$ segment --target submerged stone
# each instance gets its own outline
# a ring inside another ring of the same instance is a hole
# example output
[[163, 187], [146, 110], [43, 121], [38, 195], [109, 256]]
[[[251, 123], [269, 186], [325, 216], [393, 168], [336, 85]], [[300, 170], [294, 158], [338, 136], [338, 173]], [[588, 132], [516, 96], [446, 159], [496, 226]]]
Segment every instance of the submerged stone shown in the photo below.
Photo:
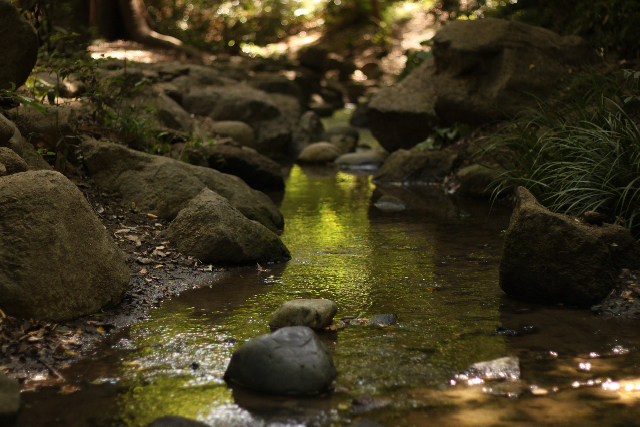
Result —
[[368, 321], [368, 325], [373, 326], [392, 326], [396, 324], [397, 320], [397, 316], [394, 314], [378, 314], [373, 317]]
[[516, 381], [520, 379], [520, 371], [519, 360], [517, 357], [509, 356], [482, 362], [478, 362], [471, 365], [464, 373], [457, 375], [458, 379], [466, 380], [470, 378], [478, 378], [494, 380], [504, 379], [512, 381]]
[[324, 299], [298, 299], [286, 302], [275, 311], [270, 320], [269, 325], [272, 329], [275, 329], [287, 326], [306, 326], [316, 330], [322, 329], [329, 325], [337, 312], [337, 306], [335, 302]]

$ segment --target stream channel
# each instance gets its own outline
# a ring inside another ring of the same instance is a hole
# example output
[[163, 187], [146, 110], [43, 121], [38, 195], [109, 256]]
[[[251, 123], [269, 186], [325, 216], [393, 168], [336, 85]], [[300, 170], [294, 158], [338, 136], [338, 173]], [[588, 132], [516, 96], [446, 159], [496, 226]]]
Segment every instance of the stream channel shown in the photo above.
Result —
[[[64, 395], [55, 386], [22, 393], [23, 408], [16, 426], [143, 427], [160, 416], [178, 415], [216, 426], [345, 426], [365, 419], [387, 426], [529, 426], [548, 425], [605, 426], [636, 425], [640, 411], [634, 378], [640, 377], [640, 329], [630, 321], [600, 318], [589, 311], [559, 306], [540, 306], [508, 299], [498, 287], [498, 271], [502, 247], [501, 231], [507, 227], [510, 209], [488, 203], [459, 200], [435, 186], [391, 186], [377, 189], [369, 176], [327, 168], [291, 167], [279, 205], [287, 223], [281, 237], [293, 255], [290, 262], [263, 266], [267, 271], [250, 267], [212, 274], [211, 284], [186, 292], [151, 311], [151, 319], [111, 335], [99, 349], [63, 372], [79, 390]], [[399, 318], [396, 327], [353, 325], [321, 336], [330, 349], [339, 374], [330, 393], [304, 398], [265, 396], [228, 387], [222, 379], [233, 349], [247, 339], [269, 332], [268, 320], [281, 303], [295, 298], [328, 298], [339, 305], [338, 318], [349, 316], [369, 318], [376, 314], [393, 313]], [[519, 356], [522, 378], [513, 382], [451, 381], [472, 363], [505, 356]], [[403, 212], [383, 212], [373, 205], [383, 193], [407, 200], [413, 208]], [[518, 332], [516, 337], [497, 334], [497, 324]]]

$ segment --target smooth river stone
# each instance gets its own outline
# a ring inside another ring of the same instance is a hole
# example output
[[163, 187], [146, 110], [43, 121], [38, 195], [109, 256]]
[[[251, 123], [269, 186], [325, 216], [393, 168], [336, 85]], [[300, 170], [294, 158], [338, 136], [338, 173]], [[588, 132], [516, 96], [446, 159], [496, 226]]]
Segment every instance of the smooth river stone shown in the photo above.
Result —
[[270, 320], [269, 326], [273, 329], [289, 326], [306, 326], [316, 330], [320, 330], [331, 324], [333, 318], [337, 312], [337, 307], [336, 303], [330, 300], [322, 299], [299, 299], [286, 302], [275, 311]]
[[261, 335], [246, 342], [234, 351], [224, 376], [225, 381], [264, 393], [284, 395], [301, 395], [316, 394], [328, 388], [337, 374], [331, 355], [327, 347], [310, 328], [303, 326], [295, 326], [282, 328], [270, 334]]

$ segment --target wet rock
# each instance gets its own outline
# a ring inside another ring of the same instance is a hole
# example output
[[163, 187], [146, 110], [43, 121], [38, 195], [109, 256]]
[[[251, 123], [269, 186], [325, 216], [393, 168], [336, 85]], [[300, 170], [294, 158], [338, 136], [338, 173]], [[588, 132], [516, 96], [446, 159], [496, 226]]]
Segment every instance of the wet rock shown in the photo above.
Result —
[[490, 187], [493, 182], [498, 178], [499, 173], [482, 165], [475, 164], [460, 169], [456, 175], [460, 184], [456, 193], [458, 195], [462, 197], [479, 198], [487, 198], [491, 196], [492, 191]]
[[10, 89], [12, 81], [17, 89], [24, 84], [36, 63], [38, 51], [38, 37], [35, 29], [27, 20], [23, 18], [13, 5], [10, 0], [0, 0], [0, 89]]
[[277, 235], [258, 222], [249, 220], [236, 209], [223, 197], [208, 189], [203, 189], [200, 194], [191, 200], [184, 209], [180, 211], [167, 230], [167, 238], [175, 244], [181, 252], [186, 255], [195, 257], [205, 263], [253, 264], [263, 262], [276, 262], [290, 259], [290, 253]]
[[[106, 306], [115, 305], [123, 298], [129, 283], [129, 269], [123, 254], [110, 237], [77, 187], [61, 174], [51, 171], [29, 171], [0, 178], [0, 237], [3, 243], [0, 247], [0, 308], [9, 315], [21, 318], [31, 318], [57, 321], [70, 319], [94, 313]], [[46, 269], [42, 266], [46, 259]]]
[[505, 238], [504, 249], [500, 265], [500, 287], [510, 296], [550, 303], [562, 303], [584, 307], [589, 306], [605, 298], [615, 286], [615, 279], [622, 268], [637, 269], [640, 265], [640, 246], [627, 229], [617, 225], [605, 224], [601, 226], [585, 224], [574, 217], [552, 213], [537, 202], [534, 196], [522, 186], [516, 190], [516, 205]]
[[253, 129], [244, 122], [228, 120], [226, 121], [220, 121], [214, 122], [208, 127], [212, 132], [218, 135], [230, 137], [235, 141], [240, 144], [247, 147], [255, 148], [255, 137]]
[[5, 147], [9, 142], [15, 132], [15, 125], [8, 119], [2, 114], [0, 114], [0, 147]]
[[298, 157], [297, 161], [307, 163], [325, 163], [332, 162], [344, 153], [338, 146], [328, 142], [318, 142], [309, 145], [305, 148], [302, 151]]
[[209, 427], [209, 425], [198, 421], [178, 416], [166, 416], [156, 419], [147, 425], [147, 427]]
[[353, 399], [351, 407], [351, 411], [355, 414], [358, 414], [371, 411], [377, 409], [388, 406], [392, 403], [390, 399], [376, 399], [371, 396], [365, 395]]
[[0, 422], [7, 421], [13, 418], [18, 413], [20, 406], [20, 386], [17, 380], [10, 379], [7, 376], [0, 372]]
[[[280, 165], [269, 158], [248, 147], [239, 147], [229, 144], [214, 144], [212, 145], [204, 146], [196, 151], [207, 166], [223, 173], [233, 175], [239, 177], [253, 189], [264, 191], [279, 191], [284, 190], [285, 184]], [[190, 163], [196, 164], [193, 157], [193, 151], [189, 151], [188, 154]]]
[[396, 197], [389, 195], [382, 195], [374, 205], [378, 209], [385, 212], [399, 212], [407, 210], [410, 206], [402, 200]]
[[21, 172], [26, 172], [29, 168], [26, 162], [12, 150], [8, 148], [4, 147], [0, 147], [0, 164], [4, 165], [5, 171], [5, 175], [9, 175]]
[[433, 56], [397, 85], [381, 89], [372, 98], [367, 112], [372, 133], [384, 148], [391, 152], [401, 148], [408, 148], [426, 139], [433, 131], [436, 116], [443, 123], [459, 122], [475, 125], [504, 118], [504, 113], [512, 117], [536, 101], [529, 93], [543, 99], [570, 71], [570, 67], [597, 61], [595, 51], [582, 39], [576, 36], [562, 37], [548, 30], [515, 21], [486, 18], [482, 19], [451, 22], [436, 33], [431, 51]]
[[279, 329], [272, 333], [256, 337], [243, 344], [234, 351], [224, 377], [227, 382], [265, 393], [276, 394], [316, 394], [329, 388], [337, 373], [331, 355], [326, 346], [310, 328], [302, 326], [294, 326]]
[[339, 156], [334, 162], [337, 166], [348, 168], [363, 168], [367, 167], [376, 168], [383, 164], [389, 154], [385, 151], [371, 150], [364, 150], [362, 151], [358, 151], [354, 153], [349, 153]]
[[472, 378], [479, 378], [493, 380], [505, 379], [511, 381], [516, 381], [520, 379], [520, 373], [519, 358], [511, 356], [509, 357], [504, 357], [488, 361], [478, 362], [473, 364], [463, 373], [456, 376], [459, 380], [466, 380]]
[[171, 220], [184, 208], [191, 199], [199, 194], [203, 188], [209, 188], [230, 201], [231, 205], [248, 218], [260, 222], [273, 231], [283, 229], [284, 219], [274, 203], [264, 194], [247, 186], [240, 178], [219, 172], [213, 169], [190, 165], [170, 158], [151, 155], [128, 149], [120, 145], [85, 138], [81, 144], [86, 168], [91, 177], [103, 188], [112, 192], [119, 192], [127, 204], [134, 203], [144, 209], [164, 219]]
[[269, 322], [269, 326], [274, 329], [290, 326], [306, 326], [316, 330], [320, 330], [330, 325], [338, 309], [336, 304], [332, 301], [324, 299], [298, 299], [286, 302], [277, 309], [272, 316]]
[[368, 325], [373, 326], [394, 326], [397, 322], [397, 316], [394, 314], [378, 314], [373, 317], [368, 321]]
[[386, 183], [426, 183], [433, 182], [439, 178], [443, 178], [449, 174], [459, 160], [459, 155], [440, 151], [398, 150], [390, 155], [382, 166], [373, 178], [374, 182], [383, 184]]

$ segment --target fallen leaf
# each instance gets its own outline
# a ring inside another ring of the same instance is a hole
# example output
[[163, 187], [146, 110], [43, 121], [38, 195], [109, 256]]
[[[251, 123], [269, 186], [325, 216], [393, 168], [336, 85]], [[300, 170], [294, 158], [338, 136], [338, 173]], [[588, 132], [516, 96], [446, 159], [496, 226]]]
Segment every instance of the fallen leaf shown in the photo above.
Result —
[[65, 349], [64, 352], [66, 355], [73, 356], [78, 356], [79, 354], [80, 353], [67, 349]]
[[97, 329], [96, 327], [96, 331], [101, 334], [102, 334], [106, 333], [105, 329], [102, 327], [98, 327]]
[[147, 217], [151, 219], [155, 219], [158, 218], [157, 215], [151, 214], [152, 213], [147, 213]]
[[139, 236], [133, 235], [129, 235], [125, 236], [126, 239], [131, 241], [138, 242], [139, 240]]
[[154, 225], [157, 227], [161, 227], [164, 226], [160, 223], [155, 223]]
[[156, 268], [161, 268], [164, 266], [161, 264], [160, 265], [156, 265], [154, 268], [158, 269]]
[[144, 268], [140, 270], [141, 275], [142, 274], [146, 274], [148, 271]]
[[165, 248], [165, 246], [159, 246], [155, 247], [155, 250], [164, 250]]
[[63, 394], [70, 394], [76, 392], [80, 390], [80, 387], [69, 384], [67, 384], [62, 387], [61, 386], [60, 393]]
[[127, 233], [131, 231], [131, 229], [127, 228], [123, 228], [125, 229], [119, 229], [114, 231], [114, 233], [119, 234], [123, 233]]

